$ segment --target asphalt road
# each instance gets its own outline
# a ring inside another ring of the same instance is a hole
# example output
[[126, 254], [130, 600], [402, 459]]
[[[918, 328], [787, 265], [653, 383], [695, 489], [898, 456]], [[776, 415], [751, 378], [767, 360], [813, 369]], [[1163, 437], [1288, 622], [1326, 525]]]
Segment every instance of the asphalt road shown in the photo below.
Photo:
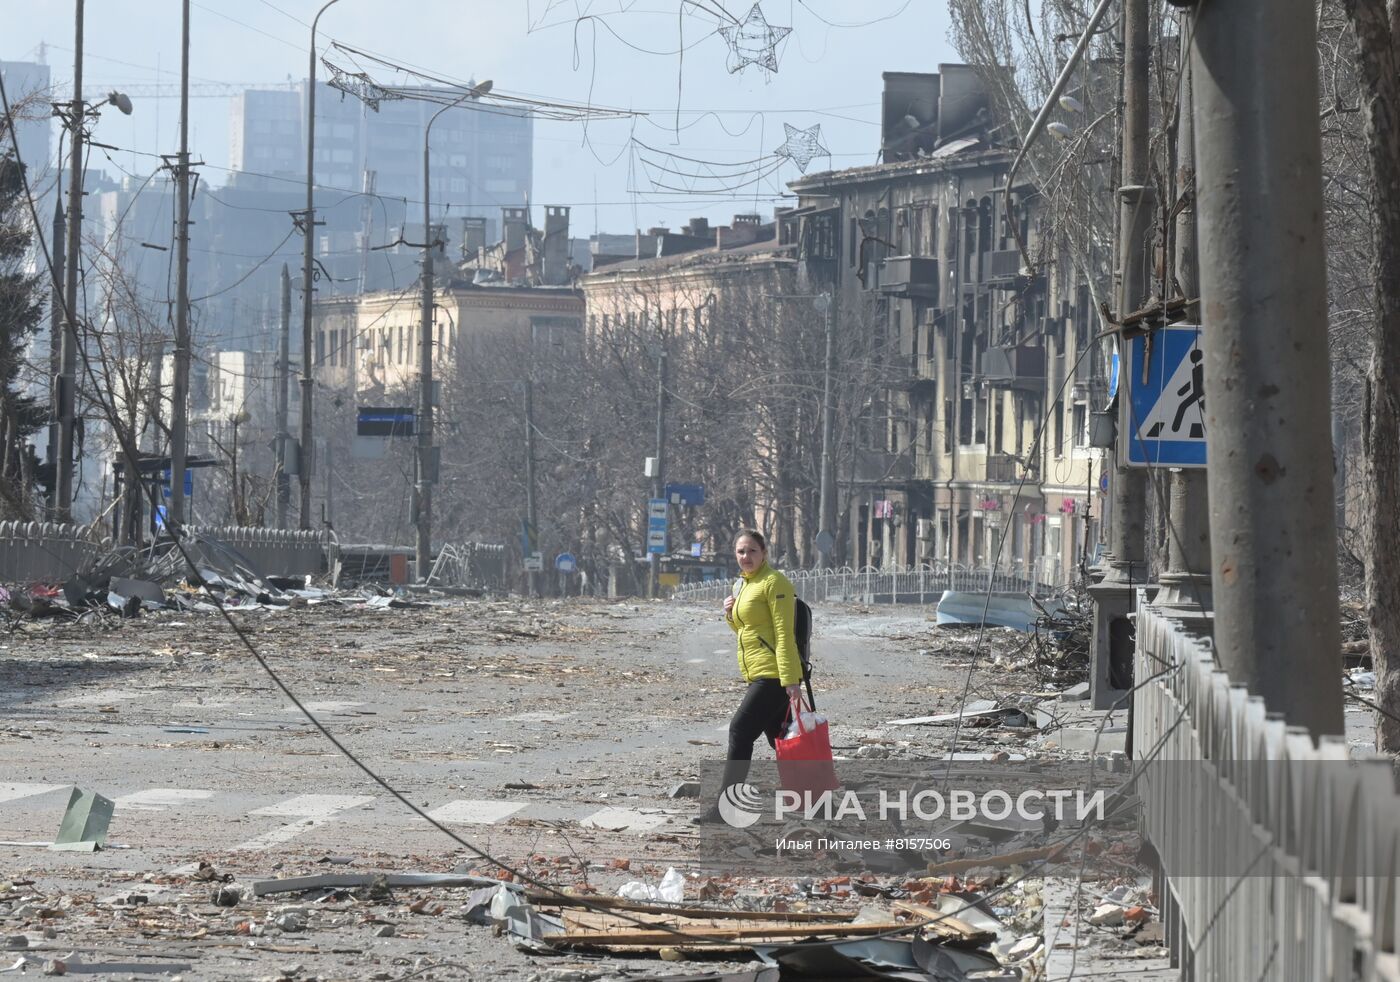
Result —
[[[4, 878], [22, 885], [0, 893], [0, 930], [28, 934], [32, 959], [88, 945], [96, 959], [159, 950], [193, 960], [185, 977], [264, 977], [292, 960], [327, 977], [399, 977], [418, 966], [467, 956], [505, 976], [555, 972], [562, 963], [525, 956], [484, 929], [410, 917], [396, 938], [374, 938], [368, 923], [340, 913], [314, 919], [309, 934], [241, 939], [238, 924], [259, 911], [217, 909], [189, 871], [202, 860], [240, 880], [323, 870], [497, 871], [416, 816], [354, 766], [301, 714], [217, 616], [162, 612], [127, 621], [80, 624], [27, 623], [0, 639], [0, 835]], [[296, 610], [252, 610], [234, 615], [273, 670], [331, 732], [385, 780], [473, 845], [559, 883], [588, 883], [609, 893], [629, 878], [657, 882], [668, 867], [695, 859], [694, 799], [671, 799], [668, 790], [723, 754], [727, 719], [741, 693], [731, 634], [712, 608], [654, 603], [467, 602], [407, 610], [322, 605]], [[955, 707], [963, 682], [962, 663], [919, 648], [932, 625], [923, 611], [817, 610], [817, 699], [832, 719], [838, 753], [879, 738], [884, 720]], [[95, 854], [46, 851], [75, 785], [116, 801], [107, 848]], [[52, 906], [67, 896], [72, 913], [46, 924], [55, 938], [11, 917], [29, 893]], [[112, 900], [134, 891], [152, 904], [130, 913]], [[931, 753], [946, 735], [921, 731]], [[265, 918], [285, 897], [258, 907]], [[349, 865], [317, 863], [332, 855]]]

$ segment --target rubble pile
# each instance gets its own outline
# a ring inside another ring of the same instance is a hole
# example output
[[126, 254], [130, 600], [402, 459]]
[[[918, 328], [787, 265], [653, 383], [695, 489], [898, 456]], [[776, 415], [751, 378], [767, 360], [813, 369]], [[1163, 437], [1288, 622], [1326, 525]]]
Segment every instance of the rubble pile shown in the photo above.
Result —
[[9, 957], [0, 970], [50, 975], [101, 973], [177, 976], [210, 970], [202, 964], [240, 952], [239, 961], [261, 961], [255, 976], [264, 978], [268, 962], [279, 963], [280, 978], [317, 979], [316, 969], [286, 963], [285, 958], [333, 955], [361, 966], [356, 977], [397, 979], [405, 966], [424, 972], [449, 967], [447, 960], [421, 956], [426, 939], [453, 924], [489, 929], [480, 940], [503, 936], [525, 955], [601, 955], [628, 960], [630, 968], [594, 961], [599, 976], [687, 979], [682, 969], [662, 969], [660, 963], [691, 961], [731, 963], [727, 977], [765, 979], [772, 968], [785, 978], [825, 978], [837, 964], [859, 977], [954, 982], [961, 980], [1029, 980], [1043, 977], [1047, 959], [1071, 925], [1101, 934], [1114, 957], [1154, 957], [1160, 954], [1161, 933], [1151, 881], [1132, 875], [1088, 881], [1062, 912], [1054, 907], [1046, 880], [1020, 867], [977, 874], [905, 878], [863, 875], [797, 879], [683, 874], [672, 868], [656, 879], [681, 884], [680, 897], [669, 902], [627, 899], [598, 884], [624, 864], [535, 855], [528, 860], [549, 888], [527, 885], [498, 868], [485, 875], [465, 864], [445, 873], [375, 870], [325, 873], [284, 870], [276, 879], [238, 878], [203, 861], [194, 868], [124, 880], [115, 893], [51, 892], [24, 878], [0, 882], [0, 934]]

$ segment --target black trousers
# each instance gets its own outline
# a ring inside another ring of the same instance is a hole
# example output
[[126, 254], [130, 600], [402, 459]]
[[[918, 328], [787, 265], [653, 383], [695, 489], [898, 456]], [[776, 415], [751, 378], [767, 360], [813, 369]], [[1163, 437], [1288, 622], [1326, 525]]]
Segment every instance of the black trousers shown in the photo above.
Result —
[[752, 681], [730, 722], [727, 760], [722, 787], [744, 782], [747, 776], [755, 742], [761, 736], [765, 736], [771, 747], [781, 734], [788, 713], [789, 698], [779, 679], [767, 678]]

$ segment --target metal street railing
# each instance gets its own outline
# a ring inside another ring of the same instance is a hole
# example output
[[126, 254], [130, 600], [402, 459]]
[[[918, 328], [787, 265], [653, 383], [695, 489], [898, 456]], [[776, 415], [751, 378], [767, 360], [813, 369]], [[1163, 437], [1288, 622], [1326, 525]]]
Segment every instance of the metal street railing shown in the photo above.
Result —
[[1143, 803], [1145, 833], [1157, 850], [1166, 882], [1159, 901], [1166, 937], [1185, 980], [1315, 980], [1400, 980], [1397, 938], [1400, 934], [1400, 801], [1389, 768], [1346, 766], [1363, 756], [1338, 735], [1314, 743], [1306, 731], [1270, 717], [1262, 700], [1233, 685], [1214, 660], [1211, 643], [1140, 596], [1135, 664], [1138, 686], [1133, 705], [1133, 746], [1137, 758], [1197, 762], [1197, 767], [1147, 766], [1136, 787]]
[[[1042, 575], [1028, 575], [1023, 569], [936, 565], [913, 568], [877, 569], [873, 567], [785, 571], [801, 598], [809, 603], [832, 602], [936, 604], [945, 591], [1010, 593], [1046, 596], [1058, 591], [1064, 584], [1046, 581]], [[671, 596], [678, 601], [719, 602], [732, 591], [733, 579], [725, 579], [677, 587]]]

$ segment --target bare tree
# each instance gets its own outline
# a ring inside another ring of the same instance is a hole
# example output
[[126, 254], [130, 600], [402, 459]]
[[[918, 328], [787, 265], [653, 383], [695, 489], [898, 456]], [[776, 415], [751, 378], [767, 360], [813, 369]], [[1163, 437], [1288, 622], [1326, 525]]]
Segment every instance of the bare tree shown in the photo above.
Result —
[[1371, 652], [1377, 677], [1376, 696], [1381, 710], [1377, 723], [1377, 749], [1392, 753], [1400, 752], [1400, 606], [1400, 495], [1400, 2], [1392, 0], [1342, 0], [1354, 33], [1371, 180], [1369, 198], [1373, 254], [1371, 303], [1374, 320], [1373, 342], [1366, 383], [1362, 435], [1365, 493], [1363, 542]]

